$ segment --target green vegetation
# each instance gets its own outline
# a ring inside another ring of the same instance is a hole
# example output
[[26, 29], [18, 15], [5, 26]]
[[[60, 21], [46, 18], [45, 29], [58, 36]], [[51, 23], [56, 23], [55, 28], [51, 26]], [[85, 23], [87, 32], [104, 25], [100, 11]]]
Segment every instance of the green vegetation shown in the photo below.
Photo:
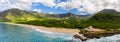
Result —
[[35, 25], [45, 26], [50, 27], [58, 27], [71, 28], [76, 28], [80, 29], [90, 26], [92, 26], [96, 28], [107, 29], [116, 29], [120, 28], [120, 21], [119, 23], [120, 19], [119, 20], [120, 16], [119, 15], [115, 15], [106, 13], [97, 13], [96, 15], [92, 17], [87, 20], [82, 20], [77, 18], [71, 17], [67, 17], [64, 19], [59, 19], [61, 20], [57, 19], [59, 20], [55, 19], [45, 18], [39, 18], [41, 19], [31, 21], [19, 22], [18, 23], [30, 24]]
[[107, 12], [105, 12], [105, 10], [102, 12], [100, 12], [96, 14], [92, 17], [88, 19], [89, 18], [85, 19], [80, 19], [79, 15], [77, 15], [70, 13], [58, 15], [59, 14], [42, 14], [44, 13], [39, 14], [41, 13], [31, 12], [26, 11], [15, 9], [11, 10], [8, 10], [3, 12], [3, 14], [0, 14], [0, 21], [4, 21], [9, 22], [19, 23], [28, 24], [41, 26], [52, 27], [60, 27], [69, 28], [73, 28], [74, 29], [75, 28], [82, 29], [89, 26], [92, 26], [96, 28], [107, 29], [116, 29], [120, 28], [120, 16], [119, 12], [112, 11], [112, 13], [107, 10]]
[[58, 27], [71, 28], [81, 28], [80, 25], [80, 20], [79, 19], [77, 20], [65, 19], [58, 20], [56, 19], [45, 19], [45, 17], [43, 21], [43, 18], [40, 19], [31, 21], [20, 22], [22, 21], [16, 23], [30, 24], [33, 25], [45, 26], [48, 27]]
[[88, 26], [92, 26], [97, 28], [106, 29], [116, 29], [120, 28], [120, 18], [119, 14], [115, 14], [101, 13], [97, 13], [96, 15], [86, 21], [81, 22], [82, 24], [86, 24]]
[[25, 15], [19, 16], [15, 15], [17, 16], [15, 16], [9, 13], [8, 14], [6, 17], [10, 22], [19, 22], [30, 21], [38, 19], [37, 18], [33, 16], [24, 14]]

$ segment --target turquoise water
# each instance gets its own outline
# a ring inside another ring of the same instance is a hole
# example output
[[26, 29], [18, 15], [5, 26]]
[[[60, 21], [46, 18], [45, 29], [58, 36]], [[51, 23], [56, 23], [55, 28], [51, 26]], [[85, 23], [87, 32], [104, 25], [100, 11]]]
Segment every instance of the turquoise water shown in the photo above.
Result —
[[[24, 27], [15, 25], [11, 25], [0, 23], [0, 42], [67, 42], [65, 41], [70, 42], [81, 42], [81, 40], [77, 39], [72, 39], [72, 36], [74, 35], [66, 34], [56, 33], [44, 31], [42, 30], [35, 29]], [[85, 42], [120, 42], [120, 34], [118, 35], [116, 35], [108, 37], [103, 37], [99, 39], [95, 39], [94, 37], [94, 39], [90, 39]]]
[[46, 32], [43, 33], [30, 28], [19, 26], [15, 25], [1, 24], [0, 22], [0, 42], [65, 42], [66, 40], [70, 40], [71, 39], [71, 35], [64, 34], [60, 34], [54, 33], [56, 34], [52, 33], [44, 33]]

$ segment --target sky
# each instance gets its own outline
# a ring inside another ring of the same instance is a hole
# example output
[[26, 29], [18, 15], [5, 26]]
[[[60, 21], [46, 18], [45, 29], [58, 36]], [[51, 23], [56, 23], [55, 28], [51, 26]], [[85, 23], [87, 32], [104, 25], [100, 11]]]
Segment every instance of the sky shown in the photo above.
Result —
[[13, 8], [17, 8], [23, 10], [36, 11], [42, 13], [57, 14], [66, 13], [70, 12], [76, 14], [84, 15], [89, 14], [93, 14], [98, 12], [104, 9], [113, 9], [120, 12], [120, 0], [0, 0], [0, 11], [2, 11]]

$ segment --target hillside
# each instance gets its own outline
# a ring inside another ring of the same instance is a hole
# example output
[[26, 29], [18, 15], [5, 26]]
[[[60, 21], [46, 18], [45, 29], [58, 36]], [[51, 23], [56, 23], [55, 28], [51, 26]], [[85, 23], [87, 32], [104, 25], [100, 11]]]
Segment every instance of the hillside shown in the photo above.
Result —
[[[118, 12], [114, 10], [109, 9], [105, 9], [97, 13], [93, 16], [88, 14], [89, 15], [78, 15], [71, 13], [57, 14], [51, 14], [39, 13], [32, 11], [28, 11], [16, 9], [8, 9], [10, 10], [6, 10], [2, 12], [0, 12], [0, 21], [6, 22], [4, 21], [9, 22], [20, 23], [24, 24], [28, 24], [41, 26], [52, 27], [57, 27], [72, 28], [76, 28], [80, 29], [90, 26], [92, 26], [96, 28], [109, 29], [115, 29], [120, 28], [120, 21], [119, 23], [120, 19], [120, 12]], [[87, 18], [91, 16], [92, 16], [91, 18]]]
[[59, 14], [49, 14], [39, 13], [31, 11], [28, 11], [16, 9], [8, 9], [10, 10], [6, 10], [2, 12], [0, 12], [0, 20], [4, 22], [9, 22], [20, 23], [29, 24], [42, 26], [53, 27], [59, 27], [72, 28], [78, 28], [79, 27], [80, 17], [79, 17], [76, 15], [71, 13]]
[[33, 19], [34, 21], [34, 18], [38, 18], [38, 15], [35, 14], [31, 12], [22, 10], [16, 9], [10, 9], [6, 10], [2, 12], [0, 12], [0, 20], [5, 21], [22, 21], [22, 20], [26, 21], [31, 19], [32, 20]]
[[114, 10], [104, 9], [106, 10], [103, 10], [97, 13], [92, 17], [88, 20], [83, 22], [84, 25], [85, 23], [88, 27], [89, 25], [93, 26], [97, 28], [107, 29], [111, 29], [112, 27], [112, 29], [116, 28], [120, 28], [120, 21], [119, 23], [120, 19], [120, 13]]
[[120, 12], [115, 11], [117, 10], [109, 9], [105, 9], [97, 13], [103, 13], [114, 14], [119, 14]]
[[68, 13], [60, 14], [50, 14], [40, 13], [32, 11], [28, 11], [12, 8], [14, 9], [9, 9], [2, 12], [0, 12], [0, 20], [5, 21], [10, 21], [17, 18], [26, 18], [24, 17], [29, 18], [29, 17], [31, 18], [35, 17], [33, 18], [42, 18], [40, 17], [45, 18], [52, 18], [56, 19], [54, 18], [59, 19], [57, 18], [61, 19], [65, 19], [70, 17], [75, 18], [87, 18], [91, 15], [76, 15], [72, 13]]

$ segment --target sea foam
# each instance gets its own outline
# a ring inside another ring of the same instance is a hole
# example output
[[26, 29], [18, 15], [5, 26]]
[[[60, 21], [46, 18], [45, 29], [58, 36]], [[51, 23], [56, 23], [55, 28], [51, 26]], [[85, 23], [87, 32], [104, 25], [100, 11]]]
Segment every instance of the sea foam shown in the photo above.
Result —
[[87, 40], [86, 42], [120, 42], [120, 35], [116, 35], [108, 37], [103, 37], [99, 39], [95, 39], [97, 38]]
[[51, 38], [58, 38], [70, 40], [71, 38], [72, 40], [73, 34], [69, 34], [61, 33], [54, 32], [42, 30], [41, 29], [31, 28], [34, 29], [36, 31], [40, 32], [44, 34], [44, 36]]

